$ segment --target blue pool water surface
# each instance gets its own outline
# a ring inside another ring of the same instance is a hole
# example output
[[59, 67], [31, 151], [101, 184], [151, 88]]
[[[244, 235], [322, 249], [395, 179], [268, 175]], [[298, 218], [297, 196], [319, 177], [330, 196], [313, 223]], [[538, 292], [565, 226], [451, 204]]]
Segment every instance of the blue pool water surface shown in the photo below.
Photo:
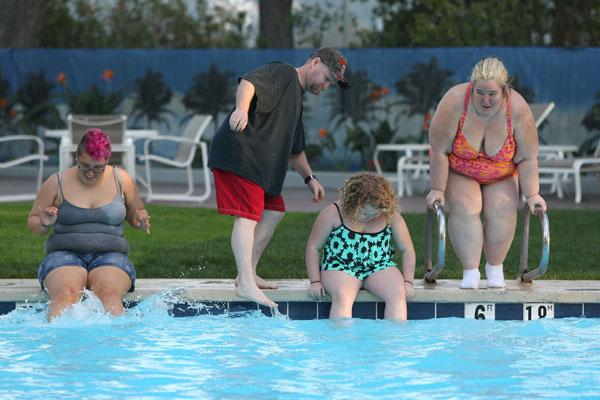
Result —
[[50, 324], [39, 308], [19, 309], [0, 317], [0, 399], [30, 399], [36, 397], [47, 399], [147, 399], [170, 398], [193, 399], [433, 399], [600, 398], [600, 319], [574, 319], [523, 321], [486, 321], [451, 318], [394, 323], [389, 321], [356, 319], [336, 322], [327, 320], [293, 321], [281, 317], [269, 318], [259, 313], [173, 318], [168, 311], [176, 300], [165, 295], [148, 298], [119, 319], [104, 315], [98, 302], [92, 298], [75, 306]]

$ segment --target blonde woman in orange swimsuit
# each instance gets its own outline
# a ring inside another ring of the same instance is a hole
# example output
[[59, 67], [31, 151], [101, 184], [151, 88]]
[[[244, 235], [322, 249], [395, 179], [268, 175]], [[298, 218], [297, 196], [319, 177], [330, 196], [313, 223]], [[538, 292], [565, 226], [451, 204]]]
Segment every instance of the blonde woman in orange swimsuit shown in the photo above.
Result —
[[[519, 186], [532, 213], [546, 210], [546, 203], [539, 193], [539, 182], [537, 157], [538, 145], [537, 132], [531, 110], [522, 96], [510, 87], [506, 68], [498, 58], [489, 57], [482, 60], [473, 68], [470, 81], [452, 87], [441, 100], [431, 122], [429, 137], [431, 148], [431, 172], [432, 188], [426, 199], [429, 208], [438, 200], [443, 206], [446, 201], [449, 214], [449, 236], [453, 247], [463, 267], [463, 277], [460, 287], [464, 289], [478, 289], [480, 277], [479, 267], [482, 248], [485, 253], [487, 288], [504, 288], [503, 262], [509, 250], [515, 231], [519, 201]], [[480, 217], [483, 210], [483, 223]]]

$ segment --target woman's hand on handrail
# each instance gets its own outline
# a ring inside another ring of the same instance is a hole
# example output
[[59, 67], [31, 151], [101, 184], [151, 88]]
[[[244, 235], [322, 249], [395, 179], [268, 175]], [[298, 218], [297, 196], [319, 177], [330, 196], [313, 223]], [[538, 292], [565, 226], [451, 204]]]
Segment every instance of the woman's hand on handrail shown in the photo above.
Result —
[[540, 193], [536, 193], [536, 194], [526, 197], [526, 202], [528, 206], [531, 213], [534, 214], [538, 215], [538, 216], [542, 214], [542, 212], [546, 212], [547, 208], [546, 202], [544, 200], [539, 194]]
[[433, 210], [433, 206], [436, 201], [439, 202], [442, 207], [444, 206], [445, 202], [445, 194], [443, 190], [439, 189], [432, 189], [429, 193], [426, 198], [427, 207]]

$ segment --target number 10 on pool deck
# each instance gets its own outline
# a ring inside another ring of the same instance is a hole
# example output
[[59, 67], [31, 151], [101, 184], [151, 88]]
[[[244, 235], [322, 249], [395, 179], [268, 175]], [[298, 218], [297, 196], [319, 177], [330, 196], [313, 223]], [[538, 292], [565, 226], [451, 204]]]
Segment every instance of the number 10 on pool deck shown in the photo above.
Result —
[[480, 319], [495, 320], [495, 303], [465, 303], [464, 317], [468, 319]]
[[523, 306], [523, 320], [533, 320], [545, 318], [548, 319], [554, 319], [554, 309], [553, 304], [541, 303], [524, 303]]

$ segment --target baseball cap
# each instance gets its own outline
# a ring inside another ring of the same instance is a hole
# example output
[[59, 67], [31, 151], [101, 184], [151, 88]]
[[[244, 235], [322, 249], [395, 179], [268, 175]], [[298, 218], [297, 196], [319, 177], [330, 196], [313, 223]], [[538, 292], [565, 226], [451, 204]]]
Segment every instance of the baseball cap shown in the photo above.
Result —
[[319, 57], [322, 63], [325, 64], [337, 79], [337, 83], [340, 88], [345, 89], [349, 88], [350, 85], [344, 74], [348, 64], [346, 58], [337, 50], [331, 47], [321, 47], [313, 52], [309, 58]]

